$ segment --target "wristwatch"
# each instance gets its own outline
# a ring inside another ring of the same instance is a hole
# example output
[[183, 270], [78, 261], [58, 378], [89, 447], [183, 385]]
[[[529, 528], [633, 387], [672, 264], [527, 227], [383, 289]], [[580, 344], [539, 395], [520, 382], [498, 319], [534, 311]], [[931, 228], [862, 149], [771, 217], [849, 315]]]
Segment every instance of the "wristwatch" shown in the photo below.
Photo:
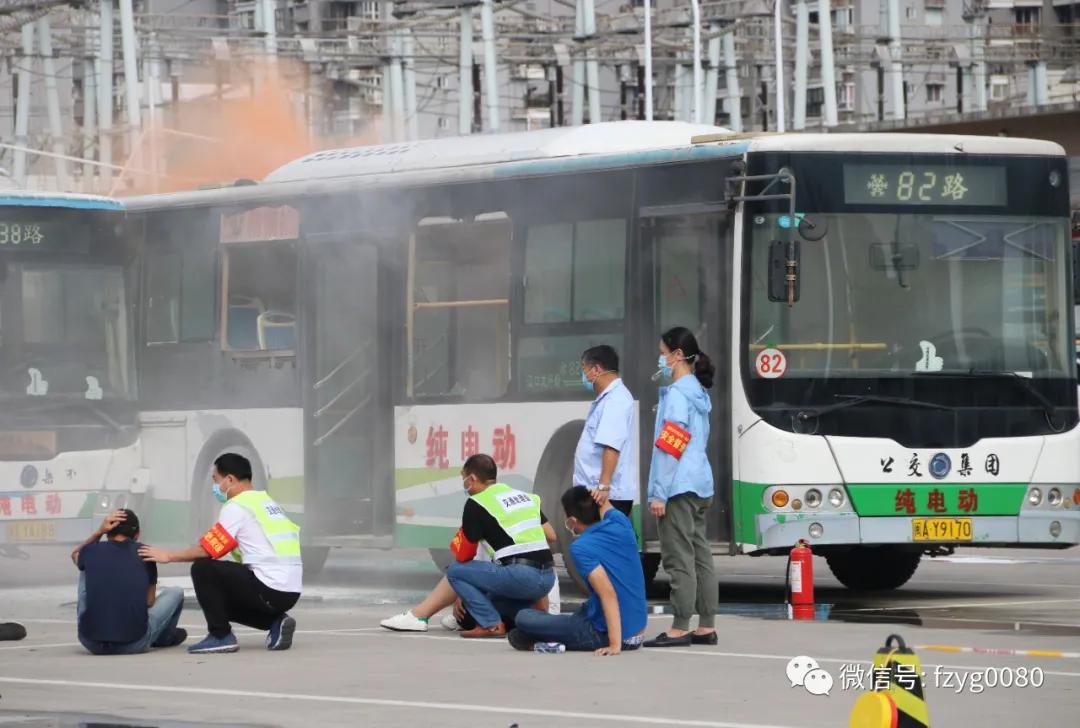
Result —
[[602, 491], [610, 491], [611, 487], [612, 486], [608, 485], [598, 484], [597, 489], [597, 490]]

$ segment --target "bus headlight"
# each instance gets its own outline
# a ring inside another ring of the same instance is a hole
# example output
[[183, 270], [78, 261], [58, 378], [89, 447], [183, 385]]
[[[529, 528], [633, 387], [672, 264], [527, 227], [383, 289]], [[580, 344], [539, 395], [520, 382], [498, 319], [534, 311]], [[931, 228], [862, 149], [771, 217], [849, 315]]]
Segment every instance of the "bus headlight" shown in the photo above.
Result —
[[1051, 506], [1057, 507], [1061, 505], [1063, 501], [1062, 493], [1060, 489], [1055, 487], [1050, 489], [1047, 494], [1047, 503]]
[[778, 508], [784, 508], [789, 503], [789, 496], [785, 490], [777, 490], [772, 494], [771, 501], [774, 506]]
[[1031, 506], [1039, 506], [1042, 502], [1043, 495], [1039, 488], [1030, 488], [1028, 495], [1028, 501]]
[[843, 490], [839, 488], [834, 488], [829, 492], [828, 499], [831, 506], [838, 509], [844, 505], [846, 498]]
[[822, 502], [822, 496], [821, 491], [815, 488], [810, 488], [805, 494], [804, 499], [805, 503], [808, 508], [818, 508]]

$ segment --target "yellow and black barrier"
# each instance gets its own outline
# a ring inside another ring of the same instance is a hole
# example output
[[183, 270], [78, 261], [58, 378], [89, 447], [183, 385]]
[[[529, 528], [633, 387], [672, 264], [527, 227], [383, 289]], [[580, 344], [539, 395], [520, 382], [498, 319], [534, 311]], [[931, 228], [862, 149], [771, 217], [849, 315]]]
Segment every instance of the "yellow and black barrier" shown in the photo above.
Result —
[[925, 697], [923, 674], [919, 658], [912, 649], [908, 648], [902, 637], [894, 634], [888, 636], [884, 646], [877, 651], [873, 660], [872, 679], [872, 692], [864, 693], [853, 706], [849, 724], [850, 728], [929, 728], [929, 717]]

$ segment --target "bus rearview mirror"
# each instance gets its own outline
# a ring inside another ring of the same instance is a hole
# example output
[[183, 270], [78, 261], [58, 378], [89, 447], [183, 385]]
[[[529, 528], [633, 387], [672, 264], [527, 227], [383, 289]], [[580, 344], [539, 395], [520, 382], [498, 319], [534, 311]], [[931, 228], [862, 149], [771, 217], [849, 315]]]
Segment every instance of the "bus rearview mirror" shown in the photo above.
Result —
[[1073, 244], [1072, 271], [1072, 277], [1073, 297], [1074, 305], [1080, 305], [1080, 242]]

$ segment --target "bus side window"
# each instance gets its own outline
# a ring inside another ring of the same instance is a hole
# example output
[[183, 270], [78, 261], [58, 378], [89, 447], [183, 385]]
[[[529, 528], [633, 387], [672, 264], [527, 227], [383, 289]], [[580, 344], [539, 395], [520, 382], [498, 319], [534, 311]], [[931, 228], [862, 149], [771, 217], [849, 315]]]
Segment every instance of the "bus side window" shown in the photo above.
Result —
[[179, 342], [180, 320], [180, 285], [181, 263], [179, 254], [160, 250], [151, 250], [147, 257], [146, 287], [147, 291], [147, 328], [146, 339], [148, 344], [158, 344], [175, 343]]
[[223, 310], [221, 315], [223, 348], [232, 351], [293, 351], [296, 346], [296, 288], [297, 250], [292, 242], [275, 241], [249, 244], [231, 244], [225, 247], [222, 270]]
[[471, 221], [431, 218], [420, 221], [410, 240], [409, 283], [407, 287], [408, 369], [407, 392], [410, 397], [458, 396], [476, 400], [499, 398], [506, 393], [510, 377], [509, 356], [509, 296], [510, 274], [509, 251], [513, 227], [505, 212], [481, 214]]

